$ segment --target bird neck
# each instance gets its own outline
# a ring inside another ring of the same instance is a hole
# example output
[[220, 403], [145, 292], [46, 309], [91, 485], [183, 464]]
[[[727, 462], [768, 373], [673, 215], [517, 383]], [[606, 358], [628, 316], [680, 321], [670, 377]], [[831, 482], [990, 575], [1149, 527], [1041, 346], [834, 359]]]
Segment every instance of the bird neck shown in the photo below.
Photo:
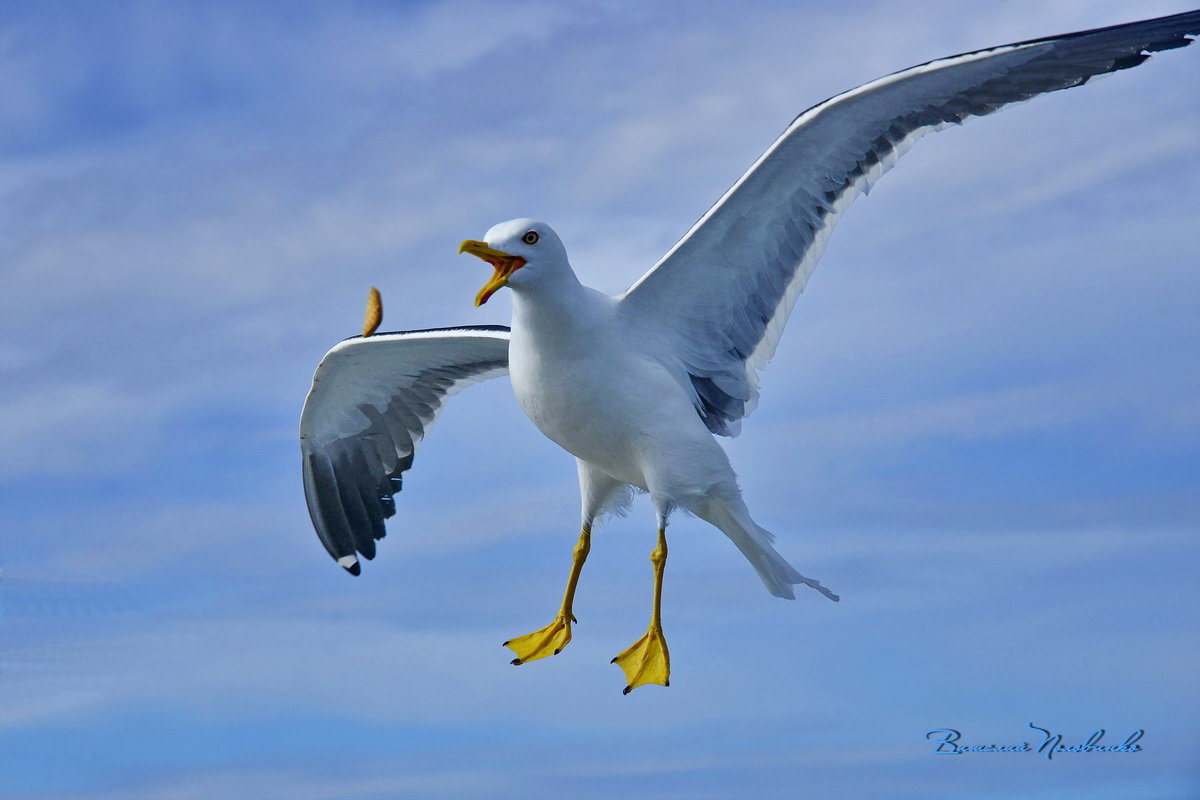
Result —
[[543, 271], [536, 282], [511, 286], [513, 293], [513, 324], [528, 330], [544, 330], [548, 332], [565, 332], [577, 326], [587, 315], [590, 308], [589, 299], [591, 291], [581, 284], [568, 264], [563, 264], [561, 269]]

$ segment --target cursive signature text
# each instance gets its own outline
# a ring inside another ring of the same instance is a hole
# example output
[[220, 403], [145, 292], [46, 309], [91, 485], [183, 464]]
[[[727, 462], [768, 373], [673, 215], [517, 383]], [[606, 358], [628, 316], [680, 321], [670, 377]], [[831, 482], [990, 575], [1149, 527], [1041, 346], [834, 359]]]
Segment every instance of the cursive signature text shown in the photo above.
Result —
[[1085, 741], [1075, 744], [1063, 744], [1063, 735], [1029, 723], [1029, 728], [1042, 734], [1043, 740], [1035, 745], [1025, 742], [1013, 744], [961, 744], [961, 733], [954, 729], [935, 729], [926, 732], [925, 738], [935, 743], [933, 752], [937, 754], [959, 754], [981, 752], [1036, 752], [1042, 754], [1050, 761], [1056, 753], [1138, 752], [1143, 749], [1138, 743], [1145, 733], [1143, 729], [1136, 730], [1118, 744], [1102, 744], [1106, 733], [1105, 729], [1096, 729]]

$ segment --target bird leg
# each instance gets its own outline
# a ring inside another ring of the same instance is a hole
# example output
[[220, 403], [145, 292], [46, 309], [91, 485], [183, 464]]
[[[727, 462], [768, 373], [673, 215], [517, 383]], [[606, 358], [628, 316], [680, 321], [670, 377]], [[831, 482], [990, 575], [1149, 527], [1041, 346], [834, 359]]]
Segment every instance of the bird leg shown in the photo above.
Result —
[[578, 541], [573, 551], [573, 563], [566, 587], [560, 612], [550, 624], [536, 631], [504, 642], [504, 646], [513, 650], [518, 656], [510, 663], [517, 665], [549, 656], [558, 654], [571, 641], [571, 623], [577, 621], [572, 612], [573, 601], [577, 585], [582, 568], [590, 549], [591, 528], [589, 524], [584, 524]]
[[646, 634], [611, 661], [624, 670], [627, 681], [623, 694], [627, 694], [639, 686], [650, 684], [669, 686], [670, 662], [669, 653], [661, 625], [661, 602], [663, 577], [667, 553], [667, 546], [664, 528], [660, 527], [658, 533], [658, 546], [649, 556], [654, 568], [654, 590], [651, 620]]

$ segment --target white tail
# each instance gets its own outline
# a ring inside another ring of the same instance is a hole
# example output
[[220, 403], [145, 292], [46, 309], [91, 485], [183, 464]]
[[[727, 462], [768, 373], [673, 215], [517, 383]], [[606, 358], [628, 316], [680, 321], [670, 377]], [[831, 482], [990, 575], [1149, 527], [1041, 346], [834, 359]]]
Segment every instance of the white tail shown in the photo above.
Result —
[[714, 498], [696, 512], [701, 518], [717, 527], [728, 536], [752, 565], [771, 594], [780, 598], [794, 599], [793, 584], [806, 584], [835, 602], [841, 599], [817, 581], [801, 574], [784, 559], [772, 546], [774, 536], [768, 531], [758, 526], [751, 518], [745, 505], [740, 499], [726, 500]]

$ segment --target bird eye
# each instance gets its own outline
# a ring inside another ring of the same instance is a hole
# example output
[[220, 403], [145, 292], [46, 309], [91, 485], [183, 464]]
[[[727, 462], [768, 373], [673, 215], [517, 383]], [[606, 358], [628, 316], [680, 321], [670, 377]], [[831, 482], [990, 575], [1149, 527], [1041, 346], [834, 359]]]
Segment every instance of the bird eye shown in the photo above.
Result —
[[539, 234], [535, 231], [531, 230], [523, 234], [522, 241], [529, 245], [536, 244], [539, 240]]

